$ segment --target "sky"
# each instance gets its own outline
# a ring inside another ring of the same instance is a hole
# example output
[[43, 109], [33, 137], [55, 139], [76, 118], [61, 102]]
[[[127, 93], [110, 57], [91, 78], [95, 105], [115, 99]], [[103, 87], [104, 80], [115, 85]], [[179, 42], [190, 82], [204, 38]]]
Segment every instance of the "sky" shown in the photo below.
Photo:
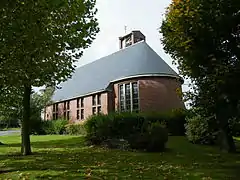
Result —
[[125, 26], [127, 26], [127, 33], [129, 33], [133, 30], [140, 30], [146, 37], [146, 42], [168, 63], [173, 69], [177, 71], [176, 65], [173, 67], [171, 57], [165, 54], [160, 40], [159, 28], [161, 24], [166, 7], [170, 4], [171, 0], [110, 0], [97, 0], [96, 6], [98, 10], [97, 16], [99, 24], [100, 30], [96, 38], [89, 49], [85, 50], [84, 54], [79, 60], [77, 64], [79, 66], [93, 61], [110, 54], [119, 50], [119, 37], [125, 35]]

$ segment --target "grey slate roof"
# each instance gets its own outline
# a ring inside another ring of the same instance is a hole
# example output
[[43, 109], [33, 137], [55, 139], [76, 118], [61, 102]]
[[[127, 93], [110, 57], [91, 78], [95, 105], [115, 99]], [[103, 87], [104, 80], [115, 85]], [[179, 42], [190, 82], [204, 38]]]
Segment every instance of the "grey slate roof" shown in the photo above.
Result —
[[104, 90], [106, 89], [111, 81], [122, 78], [126, 78], [130, 76], [142, 75], [153, 74], [159, 74], [173, 76], [179, 76], [146, 42], [143, 41], [138, 43], [107, 56], [93, 62], [77, 68], [71, 79], [67, 80], [67, 81], [60, 84], [61, 89], [56, 90], [53, 99], [54, 102], [61, 101], [85, 95], [91, 93]]

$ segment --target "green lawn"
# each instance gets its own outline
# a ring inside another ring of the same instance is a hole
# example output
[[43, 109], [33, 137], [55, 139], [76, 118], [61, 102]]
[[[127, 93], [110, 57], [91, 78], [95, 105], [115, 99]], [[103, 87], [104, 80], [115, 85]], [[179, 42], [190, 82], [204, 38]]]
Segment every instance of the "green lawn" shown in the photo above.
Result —
[[239, 141], [240, 141], [240, 137], [236, 137], [235, 139]]
[[213, 147], [193, 145], [187, 142], [185, 138], [181, 137], [170, 137], [168, 144], [168, 152], [160, 153], [126, 152], [127, 151], [111, 150], [85, 146], [82, 137], [68, 136], [33, 136], [31, 137], [34, 154], [26, 157], [18, 156], [20, 137], [16, 136], [1, 137], [0, 141], [9, 145], [7, 146], [0, 146], [0, 179], [44, 179], [74, 179], [78, 180], [85, 179], [149, 179], [157, 180], [163, 179], [204, 180], [208, 180], [212, 179], [221, 180], [229, 179], [230, 180], [240, 180], [240, 154], [235, 155], [222, 153], [217, 148]]
[[20, 128], [3, 128], [5, 129], [0, 129], [1, 131], [14, 130], [20, 130]]

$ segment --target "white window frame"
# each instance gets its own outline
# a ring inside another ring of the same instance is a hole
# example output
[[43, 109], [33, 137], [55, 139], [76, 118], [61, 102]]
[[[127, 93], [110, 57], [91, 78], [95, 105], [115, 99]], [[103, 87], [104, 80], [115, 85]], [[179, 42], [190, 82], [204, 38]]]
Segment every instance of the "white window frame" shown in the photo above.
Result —
[[[137, 110], [140, 111], [140, 105], [139, 90], [139, 82], [137, 81], [133, 81], [135, 82], [122, 83], [118, 85], [118, 98], [119, 96], [118, 101], [119, 105], [118, 106], [118, 111], [122, 112], [124, 112], [128, 111], [126, 109], [126, 84], [130, 84], [130, 102], [131, 100], [130, 104], [131, 102], [130, 112], [132, 112], [136, 110], [136, 109], [133, 109], [133, 90], [132, 85], [135, 83], [137, 83], [138, 95], [138, 108]], [[124, 110], [122, 111], [121, 108], [121, 98], [120, 100], [121, 95], [120, 86], [123, 86], [123, 96], [124, 102], [123, 100], [124, 104], [123, 103]]]

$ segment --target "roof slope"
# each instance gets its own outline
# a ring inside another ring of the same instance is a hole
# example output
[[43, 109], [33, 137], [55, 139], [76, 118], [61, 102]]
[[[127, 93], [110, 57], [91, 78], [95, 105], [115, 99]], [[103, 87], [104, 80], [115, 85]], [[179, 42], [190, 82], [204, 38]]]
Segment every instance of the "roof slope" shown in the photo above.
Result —
[[126, 78], [130, 76], [152, 74], [161, 74], [165, 75], [178, 76], [177, 74], [147, 43], [143, 41], [109, 55], [86, 65], [77, 68], [71, 79], [67, 80], [67, 81], [60, 84], [61, 89], [56, 90], [53, 97], [53, 101], [60, 101], [70, 99], [75, 97], [82, 96], [89, 93], [105, 90], [111, 81], [122, 78]]

